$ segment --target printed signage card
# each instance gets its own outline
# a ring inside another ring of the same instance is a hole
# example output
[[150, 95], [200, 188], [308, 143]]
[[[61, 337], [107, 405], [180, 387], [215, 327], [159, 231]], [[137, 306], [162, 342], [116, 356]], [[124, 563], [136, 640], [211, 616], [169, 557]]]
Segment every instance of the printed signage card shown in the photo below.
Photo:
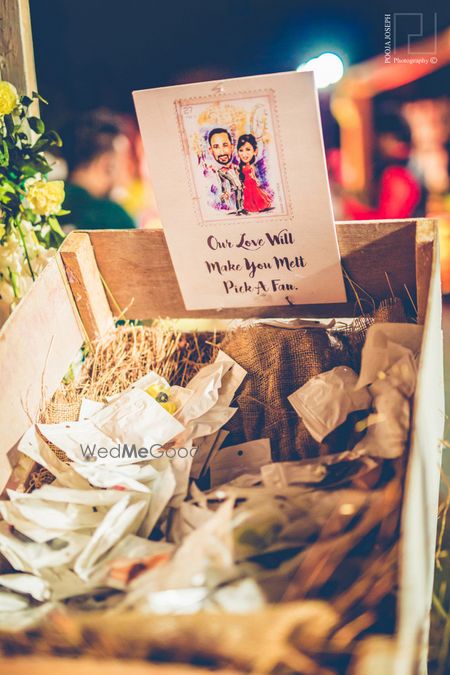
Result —
[[166, 238], [185, 305], [187, 310], [299, 304], [345, 302], [346, 298], [330, 198], [316, 92], [312, 72], [295, 72], [160, 88], [133, 92], [152, 183]]

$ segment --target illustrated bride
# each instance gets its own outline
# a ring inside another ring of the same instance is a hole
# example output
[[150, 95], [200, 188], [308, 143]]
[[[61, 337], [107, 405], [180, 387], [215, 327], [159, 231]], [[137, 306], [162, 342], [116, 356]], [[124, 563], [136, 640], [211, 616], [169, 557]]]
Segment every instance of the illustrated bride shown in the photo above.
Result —
[[271, 198], [267, 191], [258, 185], [255, 170], [255, 163], [258, 150], [257, 142], [253, 134], [244, 134], [239, 137], [237, 144], [237, 152], [239, 159], [239, 175], [243, 188], [243, 210], [251, 213], [269, 210], [272, 206]]

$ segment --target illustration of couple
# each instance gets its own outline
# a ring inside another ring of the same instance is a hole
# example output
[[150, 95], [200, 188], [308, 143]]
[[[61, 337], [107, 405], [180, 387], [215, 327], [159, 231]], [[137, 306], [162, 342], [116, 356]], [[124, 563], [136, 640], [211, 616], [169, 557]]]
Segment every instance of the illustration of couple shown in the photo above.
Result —
[[271, 193], [259, 184], [255, 169], [255, 165], [258, 147], [254, 134], [244, 134], [239, 137], [236, 146], [237, 159], [234, 155], [235, 146], [230, 132], [224, 128], [214, 128], [208, 133], [209, 149], [218, 166], [215, 170], [220, 179], [221, 191], [219, 208], [230, 210], [235, 206], [235, 215], [247, 215], [251, 213], [267, 211], [272, 208], [272, 198]]

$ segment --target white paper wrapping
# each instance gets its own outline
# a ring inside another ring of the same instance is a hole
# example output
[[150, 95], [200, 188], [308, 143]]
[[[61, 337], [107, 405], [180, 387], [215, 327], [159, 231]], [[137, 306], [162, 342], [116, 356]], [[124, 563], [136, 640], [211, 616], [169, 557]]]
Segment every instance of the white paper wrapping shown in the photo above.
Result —
[[114, 401], [95, 413], [90, 420], [96, 427], [116, 443], [132, 445], [149, 448], [158, 445], [162, 446], [184, 430], [184, 426], [169, 413], [155, 399], [140, 388], [134, 387], [124, 393]]
[[271, 451], [270, 440], [266, 438], [227, 447], [222, 447], [215, 455], [210, 464], [211, 478], [211, 486], [213, 487], [233, 480], [242, 474], [249, 473], [259, 473], [261, 467], [271, 461]]
[[355, 386], [358, 380], [357, 374], [350, 368], [346, 366], [340, 366], [314, 377], [287, 398], [303, 421], [306, 427], [315, 440], [320, 442], [330, 433], [343, 423], [351, 412], [370, 408], [371, 398], [369, 391], [364, 387], [355, 391]]

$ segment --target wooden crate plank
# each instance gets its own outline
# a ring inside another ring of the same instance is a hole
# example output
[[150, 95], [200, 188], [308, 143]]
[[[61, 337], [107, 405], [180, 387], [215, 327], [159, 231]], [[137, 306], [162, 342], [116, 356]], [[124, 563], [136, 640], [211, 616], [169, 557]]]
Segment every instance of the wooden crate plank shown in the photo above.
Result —
[[[59, 675], [77, 675], [81, 672], [91, 675], [201, 675], [211, 671], [193, 666], [173, 663], [167, 664], [158, 664], [141, 661], [106, 659], [79, 657], [73, 659], [41, 656], [32, 656], [30, 657], [0, 658], [0, 672], [10, 675], [45, 675], [52, 673]], [[232, 675], [239, 672], [229, 668], [214, 670], [217, 675]]]
[[102, 335], [114, 326], [112, 314], [105, 293], [88, 233], [72, 232], [64, 242], [59, 251], [80, 317], [89, 340], [94, 340]]
[[11, 472], [8, 454], [38, 414], [43, 401], [54, 393], [83, 342], [84, 337], [71, 299], [56, 259], [52, 259], [26, 296], [8, 319], [0, 333], [0, 494]]
[[437, 226], [429, 222], [427, 231], [422, 232], [422, 242], [418, 241], [418, 246], [424, 245], [423, 255], [418, 256], [424, 288], [428, 288], [423, 339], [413, 413], [411, 444], [406, 475], [401, 524], [400, 573], [398, 604], [398, 658], [395, 673], [426, 673], [429, 621], [432, 595], [442, 447], [441, 443], [444, 433], [445, 412], [443, 370], [442, 304], [440, 280], [438, 235]]
[[[201, 311], [186, 311], [183, 303], [164, 235], [163, 230], [110, 231], [102, 230], [89, 233], [101, 274], [117, 303], [129, 319], [147, 319], [162, 316], [175, 318], [194, 317], [241, 318], [256, 316], [314, 316], [318, 317], [341, 316], [351, 316], [358, 310], [355, 296], [349, 291], [347, 304], [281, 306], [277, 307], [205, 310]], [[337, 223], [337, 230], [343, 265], [347, 273], [376, 300], [388, 297], [390, 292], [386, 274], [394, 292], [407, 300], [404, 283], [414, 299], [415, 295], [415, 244], [416, 220], [398, 221], [385, 221], [347, 222]], [[109, 300], [113, 313], [117, 314], [115, 303]], [[365, 303], [365, 310], [370, 309], [370, 303]]]
[[438, 221], [431, 219], [418, 219], [417, 224], [416, 247], [416, 289], [418, 318], [418, 322], [423, 324], [425, 320], [428, 303], [429, 294], [433, 264], [433, 257], [437, 248], [439, 247], [439, 241], [437, 236]]

